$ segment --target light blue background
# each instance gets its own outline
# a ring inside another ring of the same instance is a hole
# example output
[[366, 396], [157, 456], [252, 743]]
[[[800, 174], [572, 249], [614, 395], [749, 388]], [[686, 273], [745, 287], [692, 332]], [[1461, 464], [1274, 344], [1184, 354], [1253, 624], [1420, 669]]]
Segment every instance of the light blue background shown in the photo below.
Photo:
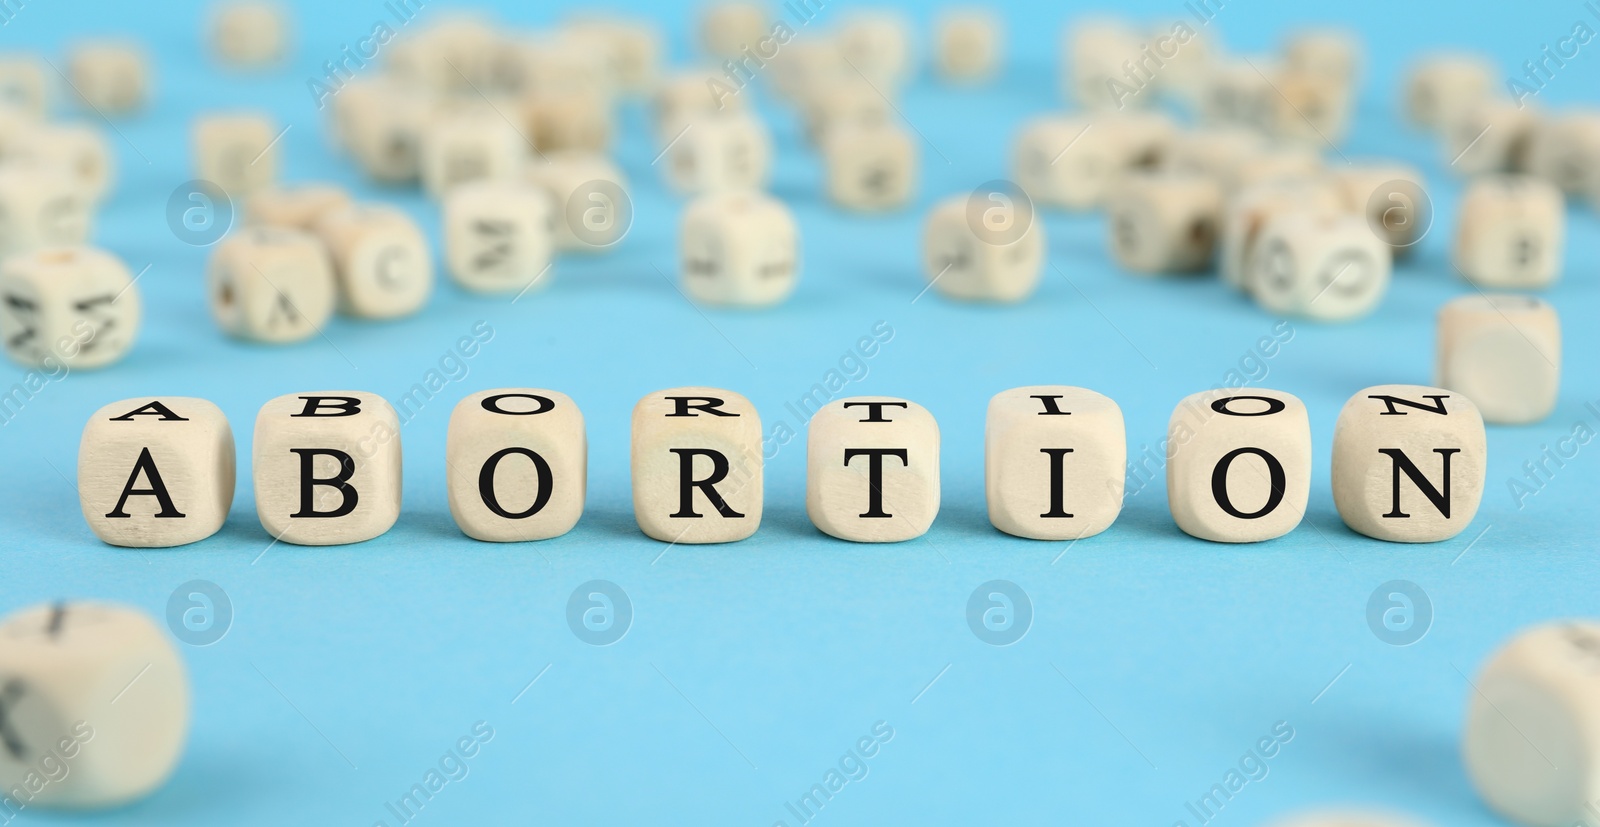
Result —
[[[31, 0], [0, 32], [5, 49], [39, 50], [58, 64], [72, 36], [134, 32], [155, 55], [155, 102], [111, 136], [122, 170], [94, 235], [138, 271], [148, 315], [137, 349], [118, 366], [52, 383], [0, 432], [0, 609], [61, 597], [123, 600], [160, 615], [180, 582], [211, 579], [229, 593], [236, 616], [228, 636], [209, 648], [183, 646], [195, 692], [190, 745], [172, 782], [147, 800], [104, 816], [24, 816], [25, 824], [396, 824], [386, 809], [481, 719], [497, 733], [416, 823], [797, 824], [786, 809], [881, 719], [896, 734], [819, 816], [817, 824], [1196, 824], [1186, 809], [1280, 720], [1297, 734], [1215, 822], [1245, 826], [1301, 807], [1352, 803], [1391, 807], [1457, 826], [1498, 824], [1475, 799], [1456, 754], [1470, 674], [1514, 630], [1550, 618], [1593, 614], [1599, 584], [1593, 546], [1600, 446], [1588, 446], [1520, 509], [1506, 482], [1580, 421], [1600, 427], [1595, 280], [1600, 226], [1585, 208], [1571, 212], [1565, 279], [1547, 294], [1567, 322], [1562, 404], [1544, 424], [1491, 430], [1488, 487], [1477, 521], [1458, 539], [1426, 547], [1382, 544], [1347, 531], [1332, 506], [1327, 472], [1333, 420], [1346, 397], [1374, 383], [1431, 382], [1435, 309], [1467, 291], [1446, 262], [1461, 182], [1444, 174], [1439, 148], [1394, 117], [1397, 73], [1419, 49], [1462, 45], [1519, 65], [1587, 14], [1579, 3], [1336, 3], [1300, 10], [1258, 0], [1230, 1], [1214, 23], [1234, 50], [1261, 52], [1293, 24], [1340, 22], [1366, 34], [1370, 67], [1350, 157], [1395, 156], [1426, 169], [1437, 209], [1434, 229], [1373, 317], [1344, 326], [1300, 324], [1259, 384], [1299, 394], [1312, 411], [1316, 469], [1307, 524], [1281, 540], [1239, 548], [1194, 541], [1173, 527], [1160, 480], [1131, 497], [1113, 529], [1072, 546], [1007, 538], [987, 525], [982, 488], [982, 421], [989, 396], [1019, 384], [1064, 383], [1099, 389], [1124, 407], [1131, 455], [1160, 443], [1172, 406], [1185, 395], [1220, 383], [1276, 321], [1213, 279], [1161, 280], [1122, 275], [1109, 264], [1100, 217], [1047, 216], [1050, 269], [1029, 303], [1001, 308], [957, 305], [923, 289], [917, 243], [928, 204], [1007, 174], [1010, 142], [1023, 119], [1060, 106], [1053, 51], [1067, 12], [1057, 4], [1007, 4], [1012, 59], [1001, 81], [958, 92], [919, 79], [900, 107], [924, 137], [917, 206], [882, 218], [835, 213], [819, 196], [820, 167], [791, 114], [765, 102], [781, 157], [771, 189], [795, 207], [804, 234], [804, 277], [789, 303], [764, 313], [697, 312], [654, 268], [673, 275], [679, 207], [649, 164], [659, 151], [640, 105], [623, 110], [616, 156], [635, 186], [636, 225], [613, 255], [560, 260], [553, 288], [517, 302], [469, 295], [445, 282], [422, 314], [396, 323], [334, 322], [323, 339], [281, 349], [234, 343], [213, 328], [202, 287], [207, 251], [175, 240], [164, 219], [166, 197], [190, 175], [188, 124], [199, 112], [262, 106], [291, 128], [281, 145], [286, 180], [334, 180], [410, 210], [436, 238], [437, 210], [415, 192], [373, 190], [331, 148], [304, 81], [387, 14], [377, 2], [299, 4], [300, 36], [292, 65], [268, 77], [236, 76], [211, 66], [201, 51], [202, 5]], [[896, 333], [849, 392], [906, 396], [930, 408], [943, 430], [944, 510], [926, 538], [898, 545], [858, 546], [822, 537], [805, 518], [803, 437], [768, 463], [766, 520], [753, 540], [718, 547], [665, 547], [638, 534], [629, 507], [628, 418], [643, 393], [686, 383], [726, 387], [750, 396], [771, 425], [880, 319]], [[405, 509], [397, 527], [379, 540], [340, 548], [273, 547], [254, 517], [248, 449], [256, 409], [271, 396], [310, 389], [359, 388], [397, 399], [480, 319], [497, 331], [469, 369], [405, 428]], [[99, 405], [147, 393], [207, 396], [231, 417], [242, 470], [232, 518], [217, 537], [185, 548], [139, 552], [100, 545], [82, 522], [72, 484], [80, 427]], [[589, 508], [571, 535], [535, 545], [485, 545], [460, 536], [445, 507], [443, 447], [450, 407], [468, 392], [503, 386], [553, 387], [573, 396], [589, 420]], [[1367, 627], [1367, 596], [1388, 579], [1414, 580], [1430, 595], [1436, 619], [1425, 639], [1405, 649], [1382, 644]], [[1017, 645], [991, 648], [969, 631], [964, 608], [975, 586], [1011, 579], [1032, 597], [1034, 626]], [[617, 582], [632, 599], [633, 628], [604, 649], [577, 641], [564, 615], [573, 588], [594, 578]], [[1595, 90], [1600, 56], [1583, 52], [1539, 98], [1571, 105]], [[661, 17], [676, 61], [688, 57], [688, 8]], [[531, 27], [559, 19], [562, 9], [507, 4], [504, 20]], [[1147, 19], [1183, 13], [1172, 0], [1116, 4]], [[839, 19], [851, 4], [835, 0], [813, 26]], [[0, 388], [23, 375], [0, 364]]]

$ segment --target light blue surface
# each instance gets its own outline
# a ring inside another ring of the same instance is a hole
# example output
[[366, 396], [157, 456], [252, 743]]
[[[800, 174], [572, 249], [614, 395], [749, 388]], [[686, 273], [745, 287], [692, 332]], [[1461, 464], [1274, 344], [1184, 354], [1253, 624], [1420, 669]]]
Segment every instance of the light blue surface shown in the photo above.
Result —
[[[636, 224], [621, 249], [606, 257], [561, 259], [553, 288], [513, 304], [442, 285], [421, 315], [394, 323], [333, 322], [324, 339], [281, 349], [225, 340], [210, 322], [201, 285], [207, 251], [178, 242], [165, 225], [166, 197], [190, 175], [187, 125], [196, 114], [221, 107], [264, 106], [291, 128], [281, 143], [287, 180], [334, 180], [404, 206], [437, 238], [437, 210], [414, 192], [374, 191], [330, 148], [304, 79], [387, 13], [376, 2], [300, 5], [301, 37], [292, 66], [268, 77], [233, 77], [202, 58], [198, 5], [30, 1], [0, 31], [0, 44], [60, 56], [74, 35], [135, 32], [157, 56], [155, 104], [112, 136], [122, 170], [95, 239], [139, 269], [147, 316], [137, 350], [115, 367], [49, 384], [0, 434], [0, 610], [63, 596], [123, 600], [162, 615], [172, 589], [198, 577], [225, 588], [236, 614], [229, 634], [210, 648], [184, 647], [196, 696], [190, 747], [170, 784], [147, 800], [106, 816], [24, 817], [21, 824], [397, 824], [385, 805], [405, 794], [479, 720], [495, 734], [415, 820], [419, 824], [799, 824], [788, 809], [882, 720], [894, 734], [815, 819], [817, 824], [1198, 824], [1187, 809], [1282, 720], [1296, 734], [1214, 822], [1245, 826], [1299, 807], [1351, 803], [1386, 806], [1462, 827], [1499, 823], [1476, 802], [1456, 754], [1468, 682], [1492, 647], [1520, 627], [1552, 617], [1594, 614], [1599, 583], [1592, 540], [1600, 447], [1588, 446], [1520, 509], [1506, 482], [1581, 421], [1600, 428], [1596, 271], [1600, 225], [1587, 209], [1571, 213], [1566, 278], [1546, 294], [1566, 321], [1565, 379], [1560, 407], [1541, 425], [1490, 429], [1489, 486], [1476, 522], [1459, 538], [1432, 546], [1385, 545], [1348, 532], [1333, 509], [1327, 473], [1332, 425], [1345, 398], [1374, 383], [1431, 382], [1435, 309], [1467, 289], [1446, 263], [1460, 183], [1444, 174], [1437, 147], [1393, 117], [1396, 73], [1417, 50], [1456, 44], [1489, 52], [1509, 66], [1535, 56], [1587, 13], [1579, 3], [1477, 4], [1352, 2], [1301, 10], [1250, 0], [1230, 2], [1215, 22], [1236, 50], [1265, 50], [1291, 24], [1334, 21], [1363, 31], [1371, 64], [1360, 122], [1345, 154], [1401, 157], [1426, 169], [1437, 209], [1434, 230], [1372, 318], [1341, 327], [1303, 323], [1254, 384], [1297, 393], [1311, 408], [1316, 468], [1306, 525], [1279, 541], [1236, 548], [1190, 540], [1172, 525], [1160, 479], [1131, 496], [1113, 529], [1075, 545], [1010, 539], [987, 525], [982, 488], [982, 421], [989, 396], [1019, 384], [1066, 383], [1103, 391], [1124, 407], [1131, 457], [1160, 443], [1171, 408], [1184, 395], [1222, 383], [1278, 321], [1212, 279], [1151, 280], [1118, 273], [1108, 262], [1101, 218], [1047, 216], [1050, 268], [1035, 298], [1020, 307], [961, 307], [923, 289], [917, 246], [927, 205], [1006, 174], [1010, 142], [1021, 120], [1059, 105], [1052, 51], [1065, 13], [1046, 3], [1007, 6], [1014, 56], [1004, 79], [979, 90], [951, 91], [921, 79], [901, 107], [925, 140], [917, 206], [883, 218], [840, 215], [819, 198], [820, 167], [789, 113], [768, 107], [782, 157], [771, 189], [794, 206], [804, 232], [804, 276], [792, 300], [770, 313], [698, 312], [671, 287], [679, 200], [664, 191], [642, 107], [626, 108], [616, 155], [635, 186]], [[756, 403], [768, 429], [880, 319], [896, 333], [847, 392], [900, 395], [927, 406], [943, 429], [944, 510], [927, 538], [899, 545], [857, 546], [824, 538], [805, 519], [803, 436], [768, 462], [766, 519], [754, 539], [722, 547], [666, 547], [639, 534], [630, 511], [627, 421], [645, 392], [689, 383], [734, 388]], [[257, 407], [283, 392], [351, 387], [397, 399], [479, 320], [496, 330], [469, 369], [405, 427], [405, 510], [396, 528], [375, 542], [336, 548], [274, 547], [254, 517], [248, 445]], [[228, 413], [239, 442], [240, 483], [231, 520], [217, 537], [182, 549], [141, 552], [102, 546], [83, 524], [72, 485], [80, 427], [94, 409], [116, 399], [156, 393], [207, 396]], [[571, 394], [589, 420], [589, 509], [571, 535], [535, 545], [481, 545], [459, 535], [445, 506], [443, 447], [450, 407], [469, 392], [500, 386], [544, 386]], [[1433, 629], [1409, 648], [1381, 643], [1367, 626], [1367, 596], [1392, 579], [1415, 581], [1432, 598]], [[1014, 581], [1032, 598], [1033, 628], [1011, 647], [987, 646], [967, 628], [966, 600], [981, 582]], [[634, 606], [632, 629], [608, 648], [580, 643], [565, 620], [572, 589], [595, 578], [619, 583]], [[1595, 89], [1600, 56], [1581, 53], [1550, 84], [1541, 101], [1572, 104]], [[1154, 18], [1183, 13], [1177, 1], [1118, 3], [1119, 10]], [[688, 55], [686, 14], [664, 20], [677, 60]], [[541, 25], [558, 12], [521, 6], [506, 20]], [[22, 375], [0, 364], [0, 388]], [[845, 13], [839, 0], [813, 26]]]

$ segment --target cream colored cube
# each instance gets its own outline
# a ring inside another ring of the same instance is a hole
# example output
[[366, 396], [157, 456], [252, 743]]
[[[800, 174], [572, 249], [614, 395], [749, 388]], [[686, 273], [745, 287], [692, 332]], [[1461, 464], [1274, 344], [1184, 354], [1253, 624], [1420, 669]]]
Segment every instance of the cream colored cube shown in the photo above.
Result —
[[150, 78], [149, 62], [142, 48], [133, 42], [114, 40], [80, 42], [69, 49], [67, 74], [80, 102], [96, 112], [108, 115], [126, 114], [142, 108], [149, 94]]
[[36, 164], [23, 161], [0, 162], [0, 259], [49, 247], [81, 245], [89, 239], [92, 223], [92, 207], [90, 193], [79, 177], [68, 168], [51, 163]]
[[499, 116], [489, 115], [451, 117], [437, 122], [425, 133], [422, 160], [422, 177], [425, 188], [434, 198], [443, 198], [452, 188], [473, 181], [507, 181], [520, 177], [527, 149], [516, 129]]
[[1176, 407], [1169, 422], [1167, 446], [1167, 483], [1170, 512], [1180, 529], [1194, 537], [1215, 542], [1240, 543], [1259, 542], [1283, 536], [1299, 525], [1307, 507], [1312, 471], [1312, 442], [1307, 408], [1296, 396], [1273, 389], [1213, 389], [1188, 396]]
[[1333, 181], [1322, 178], [1285, 178], [1254, 184], [1243, 188], [1229, 199], [1223, 217], [1219, 248], [1219, 275], [1224, 283], [1245, 290], [1253, 256], [1265, 225], [1274, 217], [1291, 211], [1308, 210], [1334, 213], [1345, 209], [1344, 191]]
[[330, 184], [302, 184], [294, 186], [264, 190], [250, 196], [245, 205], [246, 218], [253, 224], [306, 231], [313, 231], [324, 214], [353, 205], [347, 190]]
[[1264, 225], [1249, 258], [1246, 286], [1262, 307], [1274, 314], [1338, 322], [1362, 317], [1375, 309], [1386, 293], [1391, 279], [1392, 257], [1388, 244], [1374, 234], [1364, 218], [1341, 212], [1301, 210], [1277, 214]]
[[923, 234], [923, 269], [933, 288], [949, 298], [966, 301], [1018, 302], [1030, 296], [1037, 286], [1045, 261], [1045, 235], [1025, 194], [1015, 191], [981, 189], [969, 195], [950, 198], [937, 205], [928, 217]]
[[842, 17], [837, 34], [840, 52], [851, 68], [886, 93], [891, 93], [906, 82], [911, 72], [913, 46], [910, 21], [902, 14], [881, 8], [851, 10]]
[[20, 54], [0, 56], [0, 106], [35, 119], [45, 117], [49, 108], [51, 83], [44, 62], [36, 56]]
[[1270, 132], [1274, 124], [1274, 113], [1280, 101], [1273, 89], [1273, 78], [1281, 73], [1281, 66], [1271, 59], [1258, 56], [1254, 58], [1226, 58], [1213, 63], [1204, 73], [1199, 92], [1199, 116], [1202, 121], [1216, 127], [1246, 128]]
[[1436, 384], [1467, 396], [1478, 408], [1485, 421], [1498, 424], [1526, 424], [1540, 421], [1550, 414], [1557, 403], [1561, 376], [1561, 336], [1559, 316], [1551, 304], [1531, 296], [1473, 294], [1452, 300], [1442, 307], [1438, 316]]
[[947, 10], [940, 15], [935, 24], [934, 43], [934, 64], [941, 76], [948, 80], [967, 83], [979, 82], [994, 76], [1000, 69], [1005, 37], [1004, 24], [997, 14], [980, 7]]
[[1415, 167], [1395, 162], [1370, 162], [1331, 168], [1328, 174], [1343, 194], [1345, 209], [1365, 217], [1370, 228], [1390, 245], [1394, 258], [1408, 256], [1432, 227], [1432, 207], [1422, 174]]
[[553, 227], [556, 249], [585, 252], [599, 252], [618, 244], [631, 228], [633, 210], [627, 180], [619, 168], [603, 155], [585, 152], [551, 153], [541, 162], [529, 165], [526, 178], [549, 194], [556, 218]]
[[42, 124], [33, 128], [19, 131], [6, 144], [4, 155], [7, 163], [21, 162], [64, 170], [75, 179], [91, 202], [100, 201], [114, 180], [114, 158], [104, 136], [97, 130], [86, 125]]
[[1342, 143], [1347, 135], [1355, 102], [1354, 90], [1349, 81], [1319, 71], [1304, 69], [1283, 69], [1273, 79], [1268, 94], [1262, 98], [1264, 125], [1267, 131], [1283, 141], [1320, 148], [1326, 145]]
[[503, 36], [493, 23], [474, 12], [451, 10], [433, 18], [426, 28], [410, 30], [397, 37], [391, 33], [384, 43], [383, 58], [393, 74], [413, 86], [426, 91], [474, 95], [474, 89], [483, 89], [494, 81], [495, 60], [501, 52]]
[[1526, 172], [1555, 184], [1565, 192], [1583, 197], [1600, 191], [1600, 110], [1587, 109], [1560, 113], [1538, 119], [1531, 134], [1526, 154]]
[[301, 341], [317, 335], [334, 313], [337, 289], [333, 265], [329, 253], [321, 240], [307, 232], [281, 227], [258, 226], [229, 235], [214, 250], [208, 270], [211, 311], [220, 328], [229, 334], [247, 340], [278, 343]]
[[62, 364], [74, 369], [103, 367], [120, 359], [132, 348], [141, 326], [140, 294], [125, 265], [109, 253], [86, 247], [51, 247], [8, 258], [0, 268], [0, 333], [7, 355], [23, 366], [52, 366]]
[[762, 188], [767, 180], [772, 160], [772, 144], [766, 128], [756, 116], [743, 113], [732, 113], [725, 115], [700, 118], [672, 145], [663, 161], [664, 171], [669, 183], [678, 191], [684, 193], [701, 193], [728, 190], [749, 190]]
[[730, 391], [704, 387], [666, 389], [643, 397], [633, 410], [631, 451], [634, 515], [642, 531], [653, 539], [675, 544], [725, 543], [746, 539], [758, 529], [763, 511], [763, 450], [760, 417], [748, 399]]
[[716, 0], [705, 7], [699, 20], [699, 38], [701, 47], [712, 56], [719, 58], [737, 58], [745, 48], [752, 48], [772, 34], [771, 16], [765, 3], [754, 0]]
[[1210, 127], [1179, 133], [1172, 142], [1165, 168], [1174, 172], [1207, 175], [1232, 185], [1236, 169], [1268, 152], [1265, 140], [1257, 131], [1239, 127]]
[[1284, 44], [1284, 61], [1289, 70], [1318, 75], [1335, 81], [1348, 88], [1359, 80], [1363, 60], [1361, 40], [1354, 32], [1336, 29], [1314, 29], [1293, 33]]
[[658, 26], [648, 20], [605, 16], [589, 16], [584, 16], [568, 22], [565, 27], [566, 33], [608, 43], [611, 73], [619, 90], [640, 95], [649, 91], [658, 79], [663, 48], [662, 35]]
[[1118, 262], [1127, 269], [1141, 273], [1191, 272], [1203, 269], [1212, 262], [1222, 210], [1222, 191], [1214, 180], [1203, 176], [1183, 174], [1142, 174], [1128, 177], [1110, 198], [1108, 221], [1111, 249]]
[[383, 535], [397, 520], [401, 505], [402, 461], [399, 420], [391, 404], [375, 393], [330, 391], [283, 395], [268, 402], [260, 409], [255, 424], [252, 460], [256, 507], [262, 527], [277, 541], [301, 545], [333, 545], [362, 542]]
[[240, 200], [271, 185], [277, 177], [277, 140], [280, 135], [269, 116], [257, 114], [206, 115], [195, 122], [193, 137], [197, 177], [215, 184], [233, 199]]
[[1141, 57], [1143, 39], [1140, 32], [1125, 21], [1114, 18], [1085, 18], [1069, 26], [1062, 48], [1064, 59], [1064, 84], [1068, 100], [1090, 110], [1110, 110], [1149, 105], [1157, 96], [1156, 84], [1143, 82], [1127, 69]]
[[1486, 434], [1480, 412], [1468, 397], [1445, 389], [1410, 385], [1383, 385], [1364, 389], [1352, 397], [1340, 412], [1334, 434], [1331, 472], [1333, 497], [1342, 519], [1354, 531], [1379, 540], [1414, 543], [1444, 541], [1459, 534], [1474, 518], [1483, 494], [1487, 462]]
[[989, 401], [985, 432], [985, 488], [989, 519], [996, 528], [1011, 535], [1040, 540], [1077, 540], [1100, 533], [1111, 526], [1122, 508], [1126, 470], [1126, 432], [1121, 408], [1107, 396], [1083, 388], [1049, 385], [1014, 388], [997, 394]]
[[425, 238], [416, 223], [399, 210], [380, 206], [355, 206], [329, 212], [318, 221], [316, 232], [331, 253], [338, 287], [338, 310], [356, 317], [382, 319], [411, 315], [425, 305], [432, 291], [434, 279], [432, 257]]
[[682, 279], [685, 293], [696, 301], [714, 305], [754, 307], [768, 306], [783, 302], [795, 288], [799, 273], [799, 232], [791, 211], [780, 201], [752, 192], [730, 192], [702, 196], [685, 209], [681, 230]]
[[523, 292], [548, 285], [553, 253], [552, 224], [554, 217], [547, 192], [530, 184], [519, 182], [479, 181], [458, 186], [449, 193], [444, 203], [443, 228], [446, 262], [453, 279], [466, 288], [482, 292]]
[[1221, 179], [1226, 192], [1233, 193], [1255, 184], [1288, 179], [1312, 178], [1322, 175], [1325, 170], [1321, 157], [1309, 147], [1296, 147], [1282, 146], [1267, 149], [1253, 154], [1226, 170]]
[[1013, 176], [1037, 203], [1076, 210], [1101, 206], [1127, 174], [1157, 166], [1168, 151], [1174, 132], [1170, 119], [1153, 112], [1105, 112], [1090, 117], [1054, 116], [1038, 119], [1025, 126], [1014, 147]]
[[851, 74], [833, 82], [806, 90], [800, 101], [801, 113], [804, 119], [808, 139], [819, 146], [824, 145], [829, 131], [845, 126], [881, 127], [892, 124], [895, 117], [892, 104], [876, 86], [862, 76]]
[[1484, 802], [1503, 819], [1532, 827], [1567, 827], [1592, 822], [1594, 802], [1600, 801], [1600, 775], [1594, 770], [1600, 758], [1600, 624], [1584, 618], [1550, 623], [1522, 631], [1494, 652], [1465, 690], [1467, 711], [1463, 727], [1462, 752], [1467, 774]]
[[831, 88], [860, 79], [861, 75], [852, 69], [844, 60], [838, 37], [822, 31], [808, 31], [805, 37], [794, 37], [778, 51], [763, 71], [770, 74], [773, 89], [781, 96], [793, 102], [802, 102]]
[[336, 131], [368, 176], [377, 181], [389, 183], [405, 183], [419, 179], [422, 162], [423, 134], [435, 118], [434, 106], [427, 97], [389, 78], [367, 79], [358, 77], [341, 90], [335, 101]]
[[575, 403], [563, 393], [542, 389], [514, 388], [483, 391], [466, 397], [454, 409], [448, 427], [446, 455], [449, 508], [457, 524], [468, 537], [487, 542], [519, 542], [553, 538], [571, 531], [581, 516], [585, 505], [587, 472], [587, 439], [583, 415]]
[[664, 146], [693, 129], [692, 125], [720, 115], [746, 111], [752, 93], [749, 88], [739, 88], [727, 83], [723, 73], [715, 68], [681, 71], [663, 81], [654, 93], [654, 122], [657, 138]]
[[1428, 129], [1441, 129], [1454, 122], [1463, 111], [1490, 95], [1500, 82], [1494, 67], [1484, 59], [1470, 54], [1437, 54], [1424, 57], [1411, 67], [1404, 85], [1404, 108], [1413, 124]]
[[824, 152], [829, 197], [837, 204], [852, 210], [867, 211], [889, 210], [906, 205], [914, 196], [918, 171], [919, 151], [914, 139], [908, 132], [894, 125], [844, 124], [826, 134]]
[[819, 409], [807, 425], [807, 515], [818, 529], [833, 537], [858, 542], [900, 542], [921, 536], [931, 527], [940, 507], [940, 438], [937, 423], [925, 408], [909, 401], [887, 397], [858, 397], [836, 400]]
[[91, 416], [82, 433], [78, 457], [77, 484], [83, 516], [94, 534], [109, 545], [152, 549], [182, 545], [209, 538], [224, 525], [234, 494], [236, 457], [233, 436], [226, 417], [216, 405], [204, 399], [184, 397], [142, 397], [109, 404]]
[[5, 749], [0, 751], [0, 789], [6, 790], [8, 810], [116, 808], [150, 794], [164, 783], [178, 764], [188, 735], [190, 690], [182, 659], [157, 624], [140, 610], [115, 604], [73, 601], [31, 606], [14, 612], [0, 622], [0, 709], [5, 710]]
[[1453, 264], [1466, 279], [1482, 288], [1529, 289], [1551, 286], [1559, 277], [1563, 266], [1566, 219], [1564, 201], [1558, 189], [1548, 182], [1527, 176], [1486, 176], [1473, 181], [1462, 198], [1453, 252]]
[[241, 66], [261, 66], [282, 60], [289, 49], [290, 26], [288, 10], [280, 3], [255, 0], [243, 0], [221, 4], [215, 9], [211, 24], [211, 46], [217, 57], [225, 63]]
[[569, 151], [603, 152], [611, 141], [612, 118], [608, 99], [591, 93], [573, 92], [541, 92], [524, 96], [520, 105], [528, 139], [542, 153]]
[[1528, 163], [1528, 150], [1539, 119], [1533, 108], [1525, 108], [1510, 100], [1486, 98], [1463, 108], [1456, 116], [1443, 124], [1442, 159], [1456, 172], [1465, 176], [1524, 171]]

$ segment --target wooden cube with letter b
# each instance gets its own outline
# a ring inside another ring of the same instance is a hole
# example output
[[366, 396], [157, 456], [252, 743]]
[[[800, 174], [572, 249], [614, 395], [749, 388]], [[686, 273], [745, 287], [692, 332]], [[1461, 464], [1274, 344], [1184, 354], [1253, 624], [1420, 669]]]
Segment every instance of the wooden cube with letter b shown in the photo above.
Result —
[[730, 391], [704, 387], [682, 387], [647, 394], [635, 407], [632, 420], [632, 464], [634, 513], [641, 530], [651, 538], [671, 543], [721, 543], [746, 539], [758, 529], [763, 511], [763, 450], [760, 417], [750, 400]]
[[400, 424], [394, 408], [379, 395], [362, 392], [333, 391], [292, 394], [278, 397], [263, 405], [256, 420], [253, 450], [253, 472], [257, 512], [262, 525], [276, 540], [301, 545], [332, 545], [368, 541], [386, 532], [398, 518], [401, 498], [401, 463]]

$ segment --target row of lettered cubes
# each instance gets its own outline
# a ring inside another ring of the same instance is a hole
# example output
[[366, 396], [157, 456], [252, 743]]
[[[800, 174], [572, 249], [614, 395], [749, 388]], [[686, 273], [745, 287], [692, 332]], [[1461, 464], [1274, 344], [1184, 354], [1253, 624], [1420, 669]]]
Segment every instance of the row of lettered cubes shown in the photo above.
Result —
[[[1387, 385], [1364, 389], [1348, 400], [1338, 419], [1333, 440], [1332, 489], [1337, 510], [1352, 530], [1390, 542], [1434, 542], [1454, 537], [1473, 519], [1484, 488], [1487, 440], [1480, 412], [1464, 395], [1425, 386]], [[400, 514], [402, 475], [401, 424], [393, 407], [375, 393], [337, 391], [281, 395], [259, 410], [252, 445], [257, 517], [274, 540], [308, 546], [367, 541], [388, 531]], [[237, 456], [225, 414], [208, 400], [183, 397], [148, 397], [120, 401], [97, 411], [83, 433], [78, 465], [82, 510], [94, 533], [113, 546], [171, 547], [204, 539], [221, 528], [233, 500]], [[1007, 534], [1042, 540], [1077, 540], [1108, 529], [1121, 511], [1128, 476], [1144, 481], [1162, 470], [1159, 453], [1129, 463], [1122, 409], [1102, 393], [1070, 386], [1031, 386], [1001, 392], [988, 404], [985, 477], [990, 521]], [[1312, 438], [1306, 406], [1288, 392], [1250, 388], [1209, 390], [1185, 398], [1172, 413], [1164, 454], [1171, 513], [1180, 529], [1196, 537], [1217, 542], [1257, 542], [1285, 535], [1299, 524], [1307, 508], [1312, 472]], [[572, 399], [556, 391], [523, 388], [482, 391], [459, 402], [449, 422], [446, 452], [449, 508], [464, 534], [482, 541], [513, 542], [554, 538], [572, 529], [584, 511], [588, 444], [583, 416]], [[685, 387], [650, 393], [635, 406], [632, 419], [632, 483], [635, 518], [645, 535], [669, 543], [719, 543], [746, 539], [762, 519], [764, 443], [759, 414], [744, 396], [717, 388]], [[808, 413], [806, 511], [818, 530], [858, 542], [902, 542], [926, 533], [940, 508], [940, 431], [931, 413], [914, 402], [888, 397], [855, 397], [826, 402]]]

